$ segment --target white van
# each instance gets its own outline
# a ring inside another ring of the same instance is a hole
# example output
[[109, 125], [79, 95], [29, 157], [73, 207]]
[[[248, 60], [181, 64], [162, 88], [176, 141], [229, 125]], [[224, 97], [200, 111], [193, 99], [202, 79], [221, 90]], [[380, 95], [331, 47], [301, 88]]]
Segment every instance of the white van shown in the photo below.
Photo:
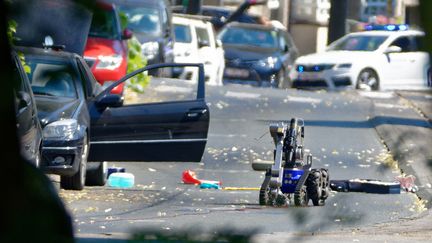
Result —
[[[206, 83], [210, 85], [222, 85], [222, 79], [225, 65], [224, 58], [224, 53], [221, 42], [217, 40], [214, 31], [212, 24], [202, 16], [198, 16], [178, 14], [174, 14], [173, 21], [175, 37], [174, 50], [175, 55], [174, 60], [177, 63], [203, 63], [204, 65]], [[198, 76], [197, 69], [185, 69], [181, 70], [177, 69], [174, 74], [184, 79], [196, 81]]]

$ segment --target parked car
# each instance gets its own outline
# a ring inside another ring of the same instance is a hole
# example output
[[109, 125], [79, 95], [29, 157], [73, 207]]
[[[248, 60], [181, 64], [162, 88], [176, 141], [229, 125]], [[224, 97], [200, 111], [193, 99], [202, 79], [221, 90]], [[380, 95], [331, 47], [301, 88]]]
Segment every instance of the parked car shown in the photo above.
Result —
[[429, 55], [420, 48], [424, 33], [420, 31], [406, 30], [406, 26], [390, 25], [386, 26], [369, 26], [370, 31], [351, 33], [330, 44], [325, 52], [307, 55], [298, 58], [290, 74], [295, 87], [322, 87], [332, 89], [350, 87], [360, 89], [375, 90], [398, 89], [426, 89], [431, 82]]
[[[163, 63], [172, 63], [174, 59], [173, 47], [174, 41], [174, 35], [171, 21], [172, 17], [170, 8], [167, 0], [109, 0], [118, 6], [120, 12], [123, 13], [127, 16], [128, 20], [127, 28], [133, 31], [134, 34], [142, 45], [143, 55], [147, 58], [148, 64]], [[171, 74], [165, 74], [169, 76]]]
[[[225, 65], [224, 54], [221, 41], [217, 40], [211, 23], [201, 16], [175, 14], [173, 18], [174, 29], [176, 41], [174, 45], [175, 61], [177, 63], [203, 63], [205, 71], [205, 80], [208, 85], [222, 85], [222, 78]], [[198, 75], [196, 68], [191, 70], [183, 70], [180, 76], [186, 79], [196, 80]]]
[[[61, 175], [61, 186], [66, 189], [81, 190], [85, 184], [103, 185], [106, 181], [106, 161], [200, 161], [206, 144], [209, 121], [209, 112], [205, 101], [204, 84], [204, 76], [200, 77], [196, 87], [196, 95], [187, 100], [170, 100], [135, 104], [123, 103], [122, 95], [114, 94], [111, 91], [135, 75], [159, 67], [151, 66], [136, 71], [127, 75], [108, 87], [104, 91], [96, 80], [83, 58], [76, 54], [51, 49], [27, 48], [22, 47], [18, 50], [23, 52], [31, 71], [28, 75], [35, 97], [43, 132], [42, 157], [41, 165], [47, 172]], [[154, 95], [159, 91], [155, 89], [144, 96]], [[173, 67], [175, 64], [166, 64], [162, 67]]]
[[272, 26], [238, 23], [234, 22], [227, 25], [217, 37], [222, 41], [225, 53], [225, 60], [224, 83], [242, 83], [263, 86], [270, 86], [274, 87], [285, 88], [290, 86], [290, 82], [288, 74], [298, 54], [298, 51], [289, 33], [284, 29]]
[[[127, 74], [128, 52], [127, 39], [132, 38], [132, 33], [127, 29], [122, 30], [121, 27], [118, 11], [115, 5], [106, 3], [98, 2], [96, 11], [94, 11], [87, 42], [85, 47], [84, 56], [93, 73], [97, 80], [102, 86], [106, 87]], [[124, 89], [124, 85], [120, 85], [115, 89], [111, 91], [116, 94], [122, 94]]]
[[39, 167], [41, 159], [41, 154], [42, 132], [39, 120], [38, 121], [36, 104], [30, 84], [19, 57], [15, 51], [13, 51], [12, 56], [15, 67], [13, 71], [17, 86], [14, 90], [15, 105], [17, 125], [17, 134], [21, 144], [21, 153], [25, 159], [37, 167]]

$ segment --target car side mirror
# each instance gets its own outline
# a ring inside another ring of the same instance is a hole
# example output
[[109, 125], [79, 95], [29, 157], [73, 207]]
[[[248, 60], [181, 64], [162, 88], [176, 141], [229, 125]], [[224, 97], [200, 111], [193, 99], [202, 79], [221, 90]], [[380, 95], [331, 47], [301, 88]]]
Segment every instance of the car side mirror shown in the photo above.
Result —
[[384, 52], [386, 54], [393, 53], [397, 53], [402, 52], [402, 48], [398, 46], [392, 45], [393, 46], [389, 46]]
[[284, 45], [283, 50], [284, 54], [285, 53], [289, 51], [289, 49], [288, 45]]
[[219, 39], [217, 39], [216, 42], [216, 46], [222, 48], [223, 44], [221, 40]]
[[133, 32], [129, 29], [125, 28], [127, 29], [124, 29], [122, 35], [122, 39], [125, 40], [131, 39], [133, 35]]
[[122, 96], [115, 94], [108, 94], [96, 102], [97, 106], [101, 108], [112, 107], [121, 107], [123, 104], [123, 100]]
[[210, 45], [209, 41], [205, 40], [200, 40], [198, 44], [199, 48], [206, 47], [206, 46], [210, 46]]

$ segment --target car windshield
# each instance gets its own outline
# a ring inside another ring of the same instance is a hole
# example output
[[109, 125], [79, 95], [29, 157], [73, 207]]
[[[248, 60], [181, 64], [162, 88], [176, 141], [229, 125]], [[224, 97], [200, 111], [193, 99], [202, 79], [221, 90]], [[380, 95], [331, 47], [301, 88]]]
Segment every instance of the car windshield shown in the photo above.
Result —
[[94, 16], [93, 14], [92, 22], [89, 33], [89, 36], [94, 37], [106, 38], [111, 39], [118, 39], [120, 34], [117, 25], [116, 17], [115, 14], [116, 14], [114, 10], [105, 10], [103, 11], [95, 11]]
[[60, 61], [49, 61], [45, 59], [38, 59], [30, 57], [26, 57], [26, 61], [28, 64], [31, 70], [28, 75], [34, 95], [51, 96], [60, 97], [77, 98], [77, 93], [76, 88], [74, 82], [74, 74], [73, 69], [69, 63]]
[[185, 25], [175, 24], [174, 27], [175, 38], [176, 42], [186, 43], [190, 43], [192, 42], [191, 33], [190, 27]]
[[243, 45], [256, 46], [264, 48], [277, 48], [277, 35], [276, 31], [268, 30], [247, 28], [235, 27], [231, 27], [223, 30], [219, 36], [223, 44], [236, 45]]
[[331, 45], [329, 46], [328, 51], [373, 51], [377, 50], [382, 43], [389, 37], [387, 36], [383, 36], [371, 35], [369, 36], [363, 35], [359, 36], [349, 36], [341, 39], [335, 42]]
[[161, 34], [161, 20], [158, 9], [152, 8], [140, 7], [132, 6], [134, 7], [126, 6], [121, 6], [119, 10], [126, 15], [128, 19], [128, 23], [127, 27], [136, 33], [143, 33], [148, 35], [157, 36]]

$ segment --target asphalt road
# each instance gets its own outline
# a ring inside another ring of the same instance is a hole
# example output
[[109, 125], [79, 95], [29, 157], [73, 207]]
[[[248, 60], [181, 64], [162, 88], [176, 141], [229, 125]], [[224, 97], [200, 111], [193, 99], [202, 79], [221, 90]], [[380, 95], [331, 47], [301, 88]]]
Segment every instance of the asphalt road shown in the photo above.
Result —
[[74, 218], [75, 230], [80, 237], [127, 237], [127, 234], [151, 230], [169, 233], [176, 232], [211, 232], [220, 231], [241, 232], [250, 234], [284, 232], [322, 232], [344, 230], [400, 220], [417, 216], [425, 208], [413, 193], [392, 194], [340, 193], [332, 192], [324, 207], [287, 207], [281, 208], [261, 207], [258, 203], [258, 191], [200, 189], [193, 185], [181, 184], [182, 171], [188, 169], [195, 171], [200, 179], [220, 180], [225, 187], [259, 187], [263, 179], [263, 173], [251, 170], [251, 162], [258, 159], [272, 160], [273, 143], [267, 128], [271, 121], [289, 120], [293, 117], [304, 118], [306, 126], [305, 145], [314, 156], [313, 167], [329, 168], [331, 179], [345, 179], [362, 178], [392, 181], [401, 173], [387, 154], [387, 148], [375, 130], [376, 122], [374, 118], [375, 106], [401, 118], [415, 111], [403, 104], [394, 104], [392, 93], [360, 93], [355, 91], [333, 92], [266, 89], [232, 85], [221, 87], [208, 87], [206, 92], [211, 115], [211, 120], [207, 147], [201, 163], [114, 163], [135, 175], [135, 187], [131, 189], [119, 189], [106, 187], [87, 187], [83, 192], [59, 191]]

